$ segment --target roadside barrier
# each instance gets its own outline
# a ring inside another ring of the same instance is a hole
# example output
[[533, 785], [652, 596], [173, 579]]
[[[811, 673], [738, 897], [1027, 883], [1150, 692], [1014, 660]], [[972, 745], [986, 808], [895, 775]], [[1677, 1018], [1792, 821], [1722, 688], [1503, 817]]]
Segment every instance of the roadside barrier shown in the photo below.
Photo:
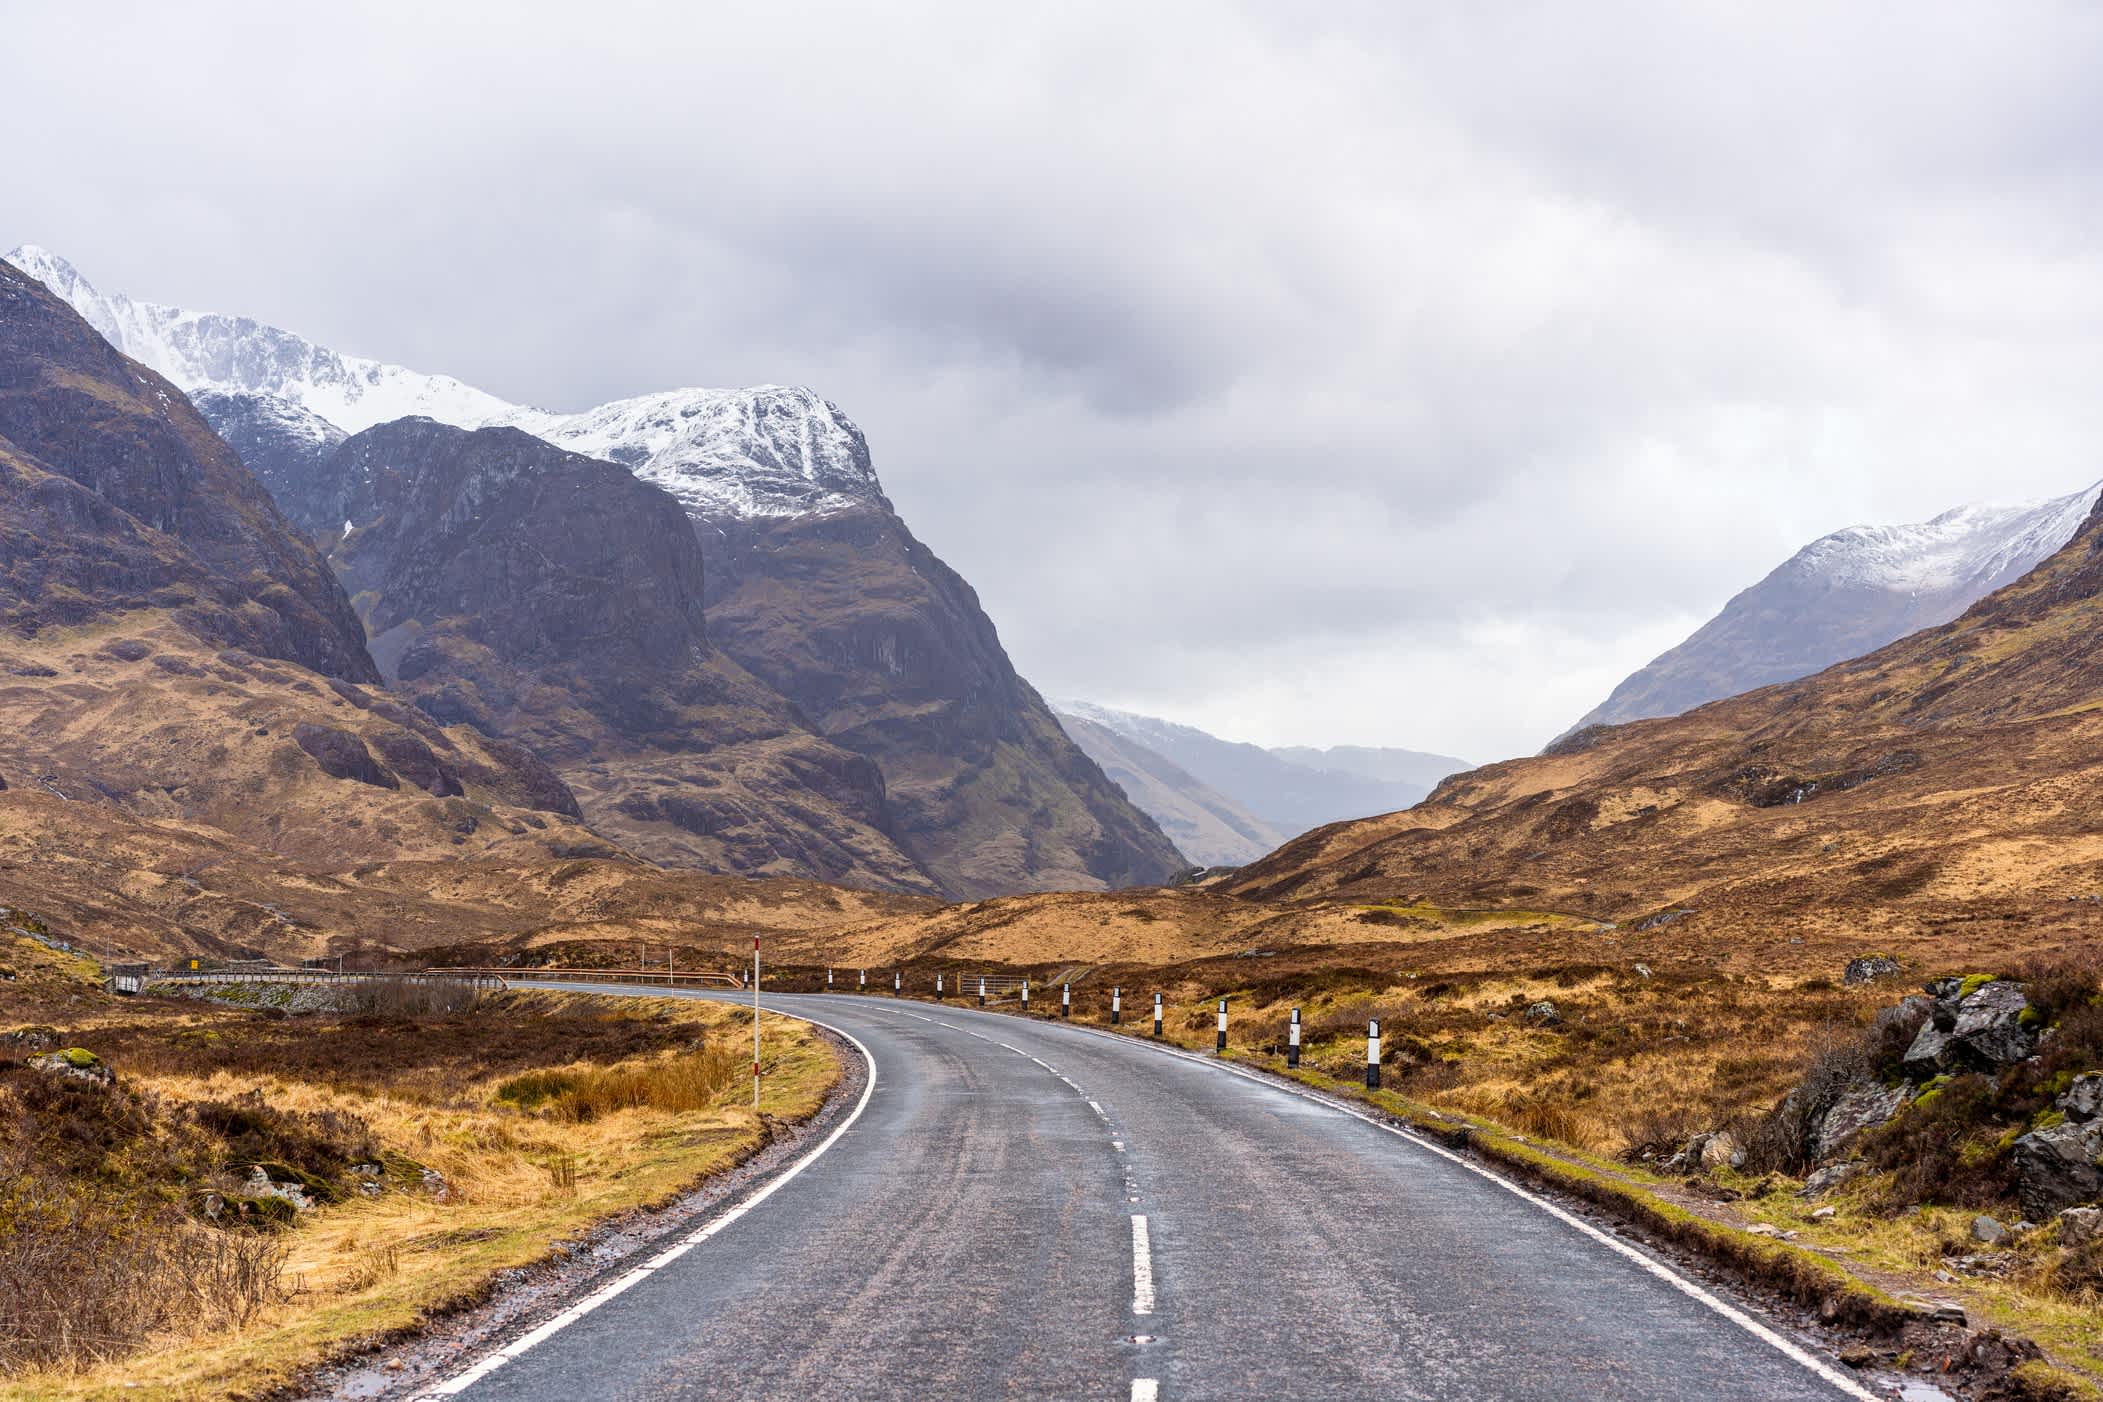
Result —
[[1290, 1068], [1299, 1066], [1301, 1045], [1301, 1013], [1299, 1008], [1295, 1007], [1291, 1011], [1288, 1033], [1287, 1066]]

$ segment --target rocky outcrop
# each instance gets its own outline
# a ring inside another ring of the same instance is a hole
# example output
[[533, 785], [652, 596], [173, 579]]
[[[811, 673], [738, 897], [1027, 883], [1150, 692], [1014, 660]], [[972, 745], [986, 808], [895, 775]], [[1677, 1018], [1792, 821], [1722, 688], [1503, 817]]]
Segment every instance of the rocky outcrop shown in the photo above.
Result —
[[1974, 980], [1949, 978], [1928, 986], [1935, 1002], [1929, 1017], [1903, 1058], [1908, 1072], [1918, 1076], [1969, 1069], [1986, 1070], [2025, 1058], [2035, 1050], [2036, 1037], [2024, 1015], [2029, 1005], [2018, 983], [2002, 979]]

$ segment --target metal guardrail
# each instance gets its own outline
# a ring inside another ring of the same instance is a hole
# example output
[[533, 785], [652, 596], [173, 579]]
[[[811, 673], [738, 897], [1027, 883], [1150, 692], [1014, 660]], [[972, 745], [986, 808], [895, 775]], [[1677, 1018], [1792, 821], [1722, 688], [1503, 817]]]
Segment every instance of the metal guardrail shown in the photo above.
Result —
[[478, 988], [501, 990], [507, 986], [506, 978], [494, 970], [427, 970], [384, 972], [344, 972], [310, 969], [283, 969], [279, 970], [197, 971], [127, 973], [121, 977], [138, 981], [130, 990], [117, 986], [117, 991], [136, 991], [151, 984], [223, 984], [228, 983], [343, 984], [361, 983], [466, 984]]
[[427, 971], [431, 975], [495, 977], [507, 984], [525, 981], [596, 982], [638, 984], [661, 984], [709, 987], [746, 988], [747, 981], [738, 974], [715, 971], [622, 969], [538, 968], [439, 969]]

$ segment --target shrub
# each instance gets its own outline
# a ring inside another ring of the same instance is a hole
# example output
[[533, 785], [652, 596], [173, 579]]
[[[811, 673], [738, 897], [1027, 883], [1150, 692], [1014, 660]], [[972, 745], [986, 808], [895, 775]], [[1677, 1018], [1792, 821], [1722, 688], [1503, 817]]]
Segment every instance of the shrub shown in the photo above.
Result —
[[1871, 1168], [1893, 1174], [1883, 1190], [1883, 1205], [1894, 1209], [1929, 1200], [1967, 1207], [1986, 1207], [2009, 1196], [2014, 1186], [2012, 1158], [1994, 1122], [1995, 1086], [1985, 1075], [1967, 1074], [1953, 1077], [1931, 1093], [1925, 1093], [1888, 1125], [1866, 1136], [1866, 1156]]

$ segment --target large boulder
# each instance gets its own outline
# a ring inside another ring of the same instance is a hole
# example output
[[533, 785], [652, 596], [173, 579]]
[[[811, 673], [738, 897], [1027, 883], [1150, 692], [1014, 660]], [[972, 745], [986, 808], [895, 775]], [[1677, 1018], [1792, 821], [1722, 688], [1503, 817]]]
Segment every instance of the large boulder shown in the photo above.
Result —
[[2095, 1202], [2103, 1193], [2103, 1170], [2097, 1163], [2103, 1156], [2103, 1121], [2069, 1121], [2025, 1134], [2014, 1143], [2018, 1197], [2027, 1220], [2046, 1221], [2065, 1209]]
[[1999, 1066], [2028, 1058], [2036, 1049], [2036, 1035], [2023, 1017], [2029, 1006], [2018, 983], [2003, 979], [1951, 981], [1942, 979], [1930, 987], [1936, 999], [1928, 1021], [1923, 1025], [1903, 1058], [1907, 1072], [1923, 1079], [1939, 1073], [1973, 1069], [1990, 1071]]

